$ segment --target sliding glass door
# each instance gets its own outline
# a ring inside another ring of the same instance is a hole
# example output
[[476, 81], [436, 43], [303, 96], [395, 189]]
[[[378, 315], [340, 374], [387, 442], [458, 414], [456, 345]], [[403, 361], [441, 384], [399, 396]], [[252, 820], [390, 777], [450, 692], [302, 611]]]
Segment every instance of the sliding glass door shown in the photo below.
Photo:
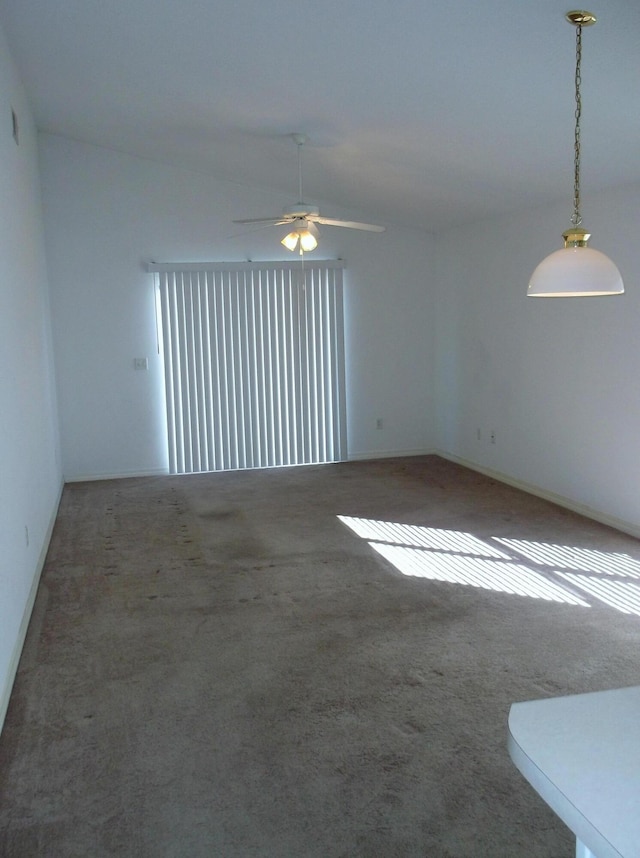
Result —
[[152, 265], [157, 278], [161, 343], [164, 360], [169, 457], [171, 474], [327, 462], [346, 459], [346, 418], [345, 409], [342, 263], [332, 261], [308, 264], [302, 270], [299, 263]]

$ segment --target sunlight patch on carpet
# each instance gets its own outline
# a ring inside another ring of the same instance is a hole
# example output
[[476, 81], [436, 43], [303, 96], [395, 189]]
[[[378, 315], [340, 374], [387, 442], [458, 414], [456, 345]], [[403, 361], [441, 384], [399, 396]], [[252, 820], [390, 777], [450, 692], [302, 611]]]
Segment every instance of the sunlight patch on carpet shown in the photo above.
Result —
[[523, 566], [503, 561], [440, 554], [420, 549], [369, 542], [370, 546], [387, 559], [401, 572], [406, 575], [470, 586], [511, 594], [588, 607], [587, 603], [563, 588], [550, 582], [541, 575]]
[[523, 555], [537, 564], [555, 567], [561, 569], [570, 569], [640, 579], [640, 562], [626, 554], [618, 553], [609, 553], [597, 550], [512, 539], [496, 538], [497, 542]]
[[[500, 548], [469, 533], [429, 527], [340, 515], [338, 519], [405, 575], [590, 608], [588, 597], [626, 614], [640, 615], [640, 562], [627, 554], [523, 540], [491, 537], [492, 543], [499, 542]], [[544, 572], [524, 566], [522, 560], [544, 568]]]
[[460, 553], [483, 557], [509, 559], [509, 555], [471, 534], [449, 530], [345, 516], [337, 517], [362, 538], [379, 542]]
[[603, 602], [623, 613], [640, 616], [640, 587], [632, 582], [612, 580], [608, 578], [600, 578], [572, 573], [559, 572], [558, 574], [570, 583]]

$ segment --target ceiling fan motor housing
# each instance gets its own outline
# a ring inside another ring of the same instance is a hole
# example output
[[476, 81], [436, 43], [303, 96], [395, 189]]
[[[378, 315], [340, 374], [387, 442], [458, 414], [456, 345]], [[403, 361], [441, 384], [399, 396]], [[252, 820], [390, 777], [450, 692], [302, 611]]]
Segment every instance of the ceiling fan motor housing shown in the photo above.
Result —
[[296, 205], [283, 208], [283, 217], [288, 218], [298, 218], [315, 217], [319, 216], [319, 207], [303, 203], [299, 203]]

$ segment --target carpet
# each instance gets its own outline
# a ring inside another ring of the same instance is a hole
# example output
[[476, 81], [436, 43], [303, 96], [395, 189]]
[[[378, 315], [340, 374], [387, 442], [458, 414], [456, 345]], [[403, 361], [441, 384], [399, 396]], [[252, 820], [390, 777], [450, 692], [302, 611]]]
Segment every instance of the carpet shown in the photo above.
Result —
[[[571, 858], [574, 838], [515, 769], [507, 754], [507, 718], [511, 702], [639, 684], [640, 616], [620, 612], [579, 587], [581, 576], [634, 581], [634, 568], [640, 577], [640, 544], [637, 540], [434, 456], [267, 470], [70, 484], [65, 488], [0, 744], [0, 853], [8, 858], [132, 856], [148, 858], [415, 858]], [[517, 594], [519, 580], [548, 582], [546, 596]], [[575, 602], [553, 601], [556, 590]]]

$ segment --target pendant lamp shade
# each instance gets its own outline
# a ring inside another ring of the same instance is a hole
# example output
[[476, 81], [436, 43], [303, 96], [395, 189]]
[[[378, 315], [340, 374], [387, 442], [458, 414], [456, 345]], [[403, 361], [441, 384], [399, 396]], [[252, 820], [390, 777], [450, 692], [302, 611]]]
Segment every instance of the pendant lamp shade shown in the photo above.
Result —
[[581, 145], [580, 122], [582, 109], [581, 86], [582, 26], [592, 26], [597, 20], [593, 13], [581, 10], [567, 12], [565, 19], [576, 28], [575, 115], [574, 148], [574, 183], [572, 227], [563, 233], [565, 247], [546, 257], [537, 267], [530, 279], [527, 295], [531, 297], [582, 297], [624, 294], [624, 287], [621, 275], [615, 264], [604, 253], [588, 247], [590, 233], [581, 228], [582, 220], [580, 212], [580, 166]]
[[527, 295], [531, 297], [584, 297], [623, 294], [624, 287], [621, 275], [615, 264], [603, 252], [584, 246], [569, 246], [554, 252], [541, 261], [533, 273], [528, 288]]

